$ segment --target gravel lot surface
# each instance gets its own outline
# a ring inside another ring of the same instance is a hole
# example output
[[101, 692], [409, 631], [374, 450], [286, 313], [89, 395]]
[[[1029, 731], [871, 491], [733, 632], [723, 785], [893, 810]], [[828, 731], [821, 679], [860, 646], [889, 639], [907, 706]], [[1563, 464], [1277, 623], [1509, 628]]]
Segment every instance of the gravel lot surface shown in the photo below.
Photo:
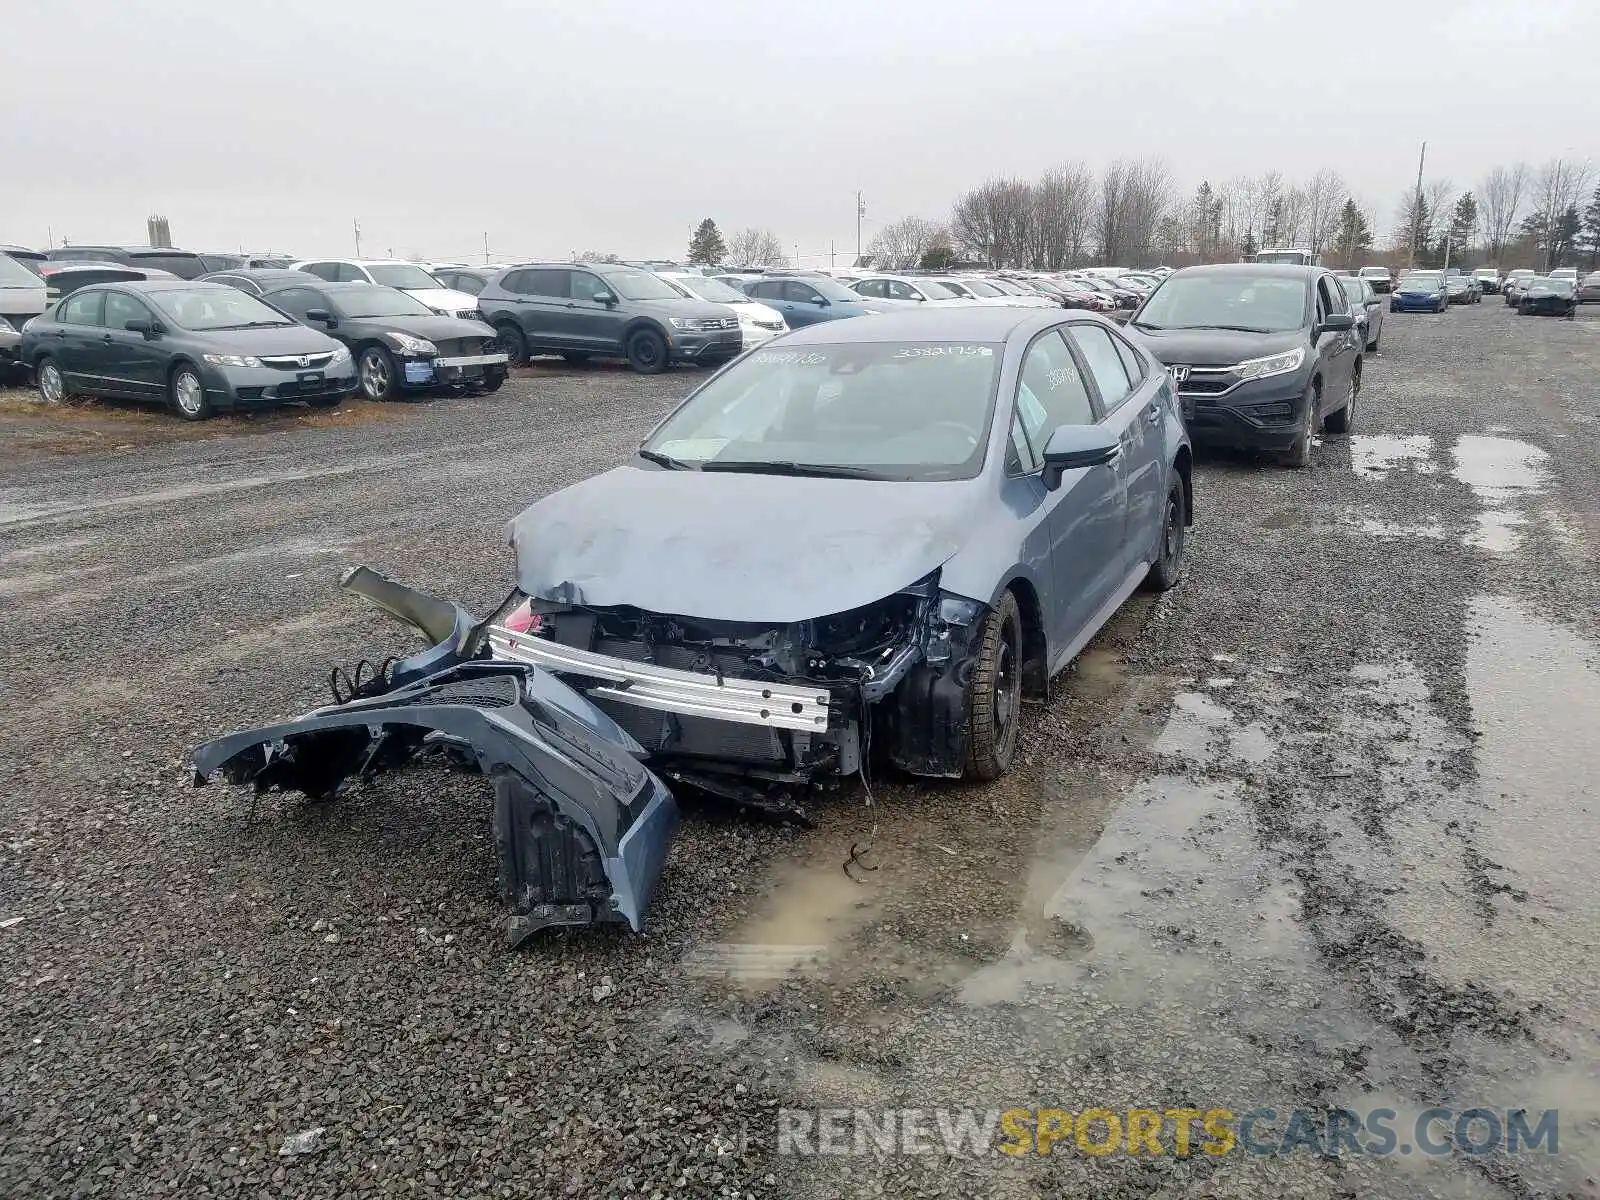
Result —
[[[531, 500], [615, 462], [698, 376], [533, 368], [495, 395], [220, 420], [202, 427], [107, 404], [42, 411], [0, 391], [0, 705], [0, 1196], [949, 1196], [1526, 1197], [1594, 1194], [1600, 1167], [1600, 819], [1600, 453], [1600, 311], [1569, 322], [1520, 317], [1489, 303], [1439, 316], [1392, 315], [1367, 369], [1354, 438], [1326, 439], [1307, 472], [1204, 454], [1185, 585], [1130, 604], [1033, 712], [1019, 770], [989, 789], [878, 781], [870, 805], [855, 786], [815, 804], [816, 829], [780, 827], [691, 807], [645, 934], [562, 934], [503, 950], [485, 788], [432, 773], [384, 780], [327, 807], [189, 783], [187, 750], [213, 733], [292, 715], [321, 702], [329, 666], [404, 648], [396, 627], [334, 586], [357, 561], [484, 609], [509, 590], [503, 524]], [[1065, 1142], [1050, 1156], [778, 1156], [778, 1107], [1375, 1107], [1465, 1107], [1560, 1108], [1560, 1154], [1365, 1157], [1084, 1155]], [[286, 1138], [320, 1128], [301, 1154], [279, 1154]], [[873, 871], [843, 872], [854, 842]]]

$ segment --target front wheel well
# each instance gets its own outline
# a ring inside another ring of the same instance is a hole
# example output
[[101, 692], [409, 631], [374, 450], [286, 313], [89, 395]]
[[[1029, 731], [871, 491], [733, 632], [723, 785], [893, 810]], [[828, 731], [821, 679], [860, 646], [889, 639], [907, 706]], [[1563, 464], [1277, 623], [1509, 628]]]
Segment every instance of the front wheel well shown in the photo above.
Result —
[[1049, 670], [1048, 665], [1048, 650], [1039, 598], [1032, 584], [1020, 576], [1009, 583], [1007, 588], [1016, 598], [1022, 625], [1022, 690], [1027, 699], [1043, 701], [1048, 699]]
[[1179, 473], [1183, 488], [1185, 513], [1185, 526], [1192, 526], [1194, 522], [1193, 488], [1192, 481], [1193, 456], [1189, 446], [1180, 446], [1174, 461], [1174, 467]]
[[200, 368], [190, 357], [179, 357], [174, 359], [167, 372], [167, 379], [170, 386], [180, 369], [187, 367], [191, 368], [198, 374]]

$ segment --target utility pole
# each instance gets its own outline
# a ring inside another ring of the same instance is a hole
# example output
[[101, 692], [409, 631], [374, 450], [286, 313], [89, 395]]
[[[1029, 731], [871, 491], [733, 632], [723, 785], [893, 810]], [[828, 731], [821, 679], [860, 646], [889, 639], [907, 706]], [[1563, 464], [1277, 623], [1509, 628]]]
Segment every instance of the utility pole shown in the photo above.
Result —
[[486, 267], [490, 261], [489, 238], [488, 232], [484, 232], [483, 236], [484, 248], [484, 260]]
[[836, 256], [834, 239], [830, 239], [830, 248], [829, 253], [830, 271], [836, 268]]
[[361, 257], [361, 231], [358, 219], [353, 219], [354, 240], [355, 248], [355, 257], [359, 260]]
[[1417, 241], [1421, 233], [1422, 215], [1422, 182], [1426, 151], [1426, 140], [1421, 146], [1414, 199], [1408, 266], [1415, 268], [1417, 248]]
[[862, 222], [864, 217], [865, 209], [862, 193], [858, 190], [856, 194], [856, 214], [857, 252], [855, 265], [859, 266], [863, 254], [862, 239]]

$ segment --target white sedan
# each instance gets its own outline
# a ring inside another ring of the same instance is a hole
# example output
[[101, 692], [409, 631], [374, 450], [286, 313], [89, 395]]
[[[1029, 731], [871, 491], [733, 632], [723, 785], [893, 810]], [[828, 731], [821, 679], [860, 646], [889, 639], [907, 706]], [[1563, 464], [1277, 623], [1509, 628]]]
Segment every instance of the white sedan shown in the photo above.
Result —
[[967, 276], [936, 276], [927, 280], [951, 291], [957, 296], [978, 305], [993, 306], [1052, 308], [1060, 307], [1055, 301], [1043, 296], [1027, 294], [1012, 294], [988, 280]]
[[969, 307], [977, 305], [975, 300], [961, 296], [951, 289], [929, 278], [885, 275], [871, 275], [849, 282], [848, 287], [865, 297], [896, 306], [930, 304], [942, 307]]

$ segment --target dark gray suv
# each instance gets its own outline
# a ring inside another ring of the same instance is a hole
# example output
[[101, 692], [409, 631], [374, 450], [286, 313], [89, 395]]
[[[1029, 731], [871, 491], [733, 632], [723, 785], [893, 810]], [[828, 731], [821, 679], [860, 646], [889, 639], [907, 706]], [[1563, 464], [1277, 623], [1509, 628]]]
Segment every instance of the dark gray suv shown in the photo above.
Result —
[[736, 356], [743, 346], [737, 313], [725, 306], [686, 298], [649, 270], [618, 264], [523, 264], [497, 273], [478, 295], [480, 310], [495, 329], [513, 364], [524, 364], [531, 353], [555, 352], [574, 363], [596, 355], [626, 358], [631, 368], [642, 373], [657, 373], [676, 360], [716, 366]]

